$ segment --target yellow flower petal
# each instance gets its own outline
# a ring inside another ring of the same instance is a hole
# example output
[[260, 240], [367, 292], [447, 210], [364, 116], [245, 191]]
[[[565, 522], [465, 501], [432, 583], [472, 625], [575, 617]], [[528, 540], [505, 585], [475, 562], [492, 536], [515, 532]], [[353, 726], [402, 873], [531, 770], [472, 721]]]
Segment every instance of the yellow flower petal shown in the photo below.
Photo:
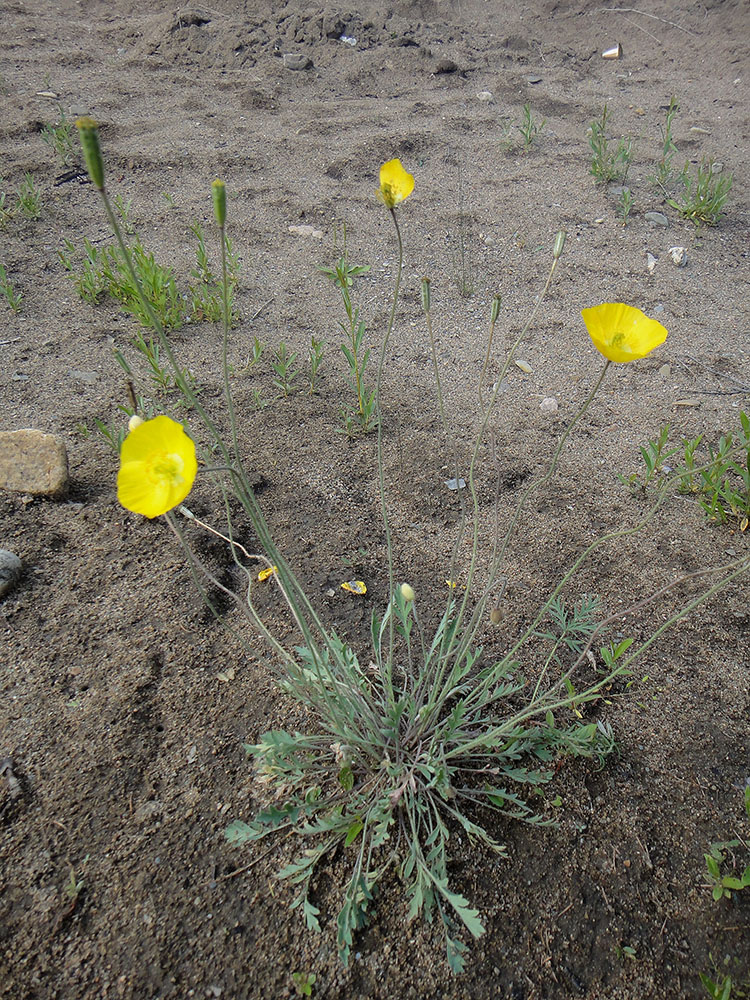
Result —
[[584, 309], [581, 314], [596, 348], [608, 360], [619, 363], [627, 363], [644, 357], [666, 340], [668, 334], [666, 329], [657, 321], [649, 318], [640, 309], [621, 303], [607, 303], [595, 307]]
[[367, 591], [366, 584], [362, 581], [353, 580], [355, 581], [347, 581], [341, 584], [341, 588], [351, 593], [359, 595], [364, 595]]
[[277, 572], [277, 568], [274, 564], [274, 566], [268, 567], [260, 571], [257, 578], [259, 582], [263, 582]]
[[181, 503], [190, 492], [197, 473], [197, 463], [194, 443], [184, 432], [182, 426], [166, 416], [160, 416], [142, 423], [130, 432], [123, 443], [120, 455], [120, 469], [118, 475], [118, 501], [128, 510], [153, 518], [165, 513]]
[[404, 169], [399, 159], [395, 158], [382, 165], [380, 169], [380, 188], [376, 191], [377, 196], [390, 210], [411, 194], [414, 188], [414, 177]]

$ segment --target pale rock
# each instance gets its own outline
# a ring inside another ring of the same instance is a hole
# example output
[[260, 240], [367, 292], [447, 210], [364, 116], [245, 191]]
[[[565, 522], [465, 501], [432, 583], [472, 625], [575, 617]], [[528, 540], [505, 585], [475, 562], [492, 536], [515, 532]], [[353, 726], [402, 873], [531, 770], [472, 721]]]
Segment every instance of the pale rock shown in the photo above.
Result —
[[0, 431], [0, 488], [35, 495], [59, 495], [65, 492], [69, 482], [67, 453], [64, 442], [58, 436], [44, 433], [35, 429], [21, 429], [14, 431]]
[[8, 550], [0, 549], [0, 598], [10, 591], [20, 578], [22, 569], [22, 562], [16, 555]]
[[305, 55], [301, 53], [285, 53], [283, 56], [283, 64], [286, 69], [297, 71], [300, 70], [305, 70], [311, 66], [311, 60]]
[[288, 230], [290, 233], [309, 238], [322, 239], [323, 235], [322, 231], [316, 229], [311, 225], [303, 224], [305, 225], [289, 225]]
[[646, 258], [647, 262], [647, 266], [649, 273], [653, 273], [656, 267], [657, 259], [654, 255], [647, 251]]
[[650, 211], [645, 213], [644, 217], [647, 223], [655, 227], [659, 226], [662, 227], [666, 227], [670, 224], [667, 216], [660, 212], [654, 211]]
[[540, 407], [544, 413], [553, 413], [557, 412], [559, 407], [557, 399], [554, 397], [546, 397], [541, 400]]
[[670, 257], [675, 265], [679, 267], [684, 267], [687, 263], [687, 248], [680, 246], [672, 246], [669, 250]]

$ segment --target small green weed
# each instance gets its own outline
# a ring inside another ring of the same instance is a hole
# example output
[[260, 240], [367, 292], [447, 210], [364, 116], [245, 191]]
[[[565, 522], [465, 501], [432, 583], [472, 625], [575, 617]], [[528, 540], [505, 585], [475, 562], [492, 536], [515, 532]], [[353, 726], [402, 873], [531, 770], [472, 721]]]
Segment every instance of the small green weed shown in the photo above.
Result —
[[527, 102], [523, 108], [523, 114], [521, 123], [514, 126], [520, 133], [523, 139], [523, 153], [526, 153], [541, 134], [546, 123], [546, 119], [542, 119], [540, 122], [535, 120], [531, 112], [530, 103]]
[[3, 296], [14, 313], [19, 313], [21, 309], [21, 305], [23, 298], [22, 293], [16, 291], [11, 281], [3, 264], [0, 262], [0, 292]]
[[41, 193], [35, 186], [33, 177], [30, 172], [26, 172], [17, 194], [17, 210], [28, 219], [38, 219], [41, 214]]
[[[740, 430], [735, 436], [730, 433], [721, 436], [715, 449], [708, 446], [708, 462], [695, 456], [703, 440], [702, 436], [692, 439], [683, 439], [680, 445], [669, 447], [669, 425], [665, 425], [656, 440], [650, 440], [639, 449], [646, 467], [645, 474], [633, 473], [629, 476], [618, 475], [619, 480], [631, 489], [644, 488], [651, 482], [672, 474], [678, 480], [680, 493], [695, 495], [709, 520], [724, 524], [735, 519], [741, 532], [746, 530], [750, 516], [750, 419], [744, 412], [740, 412]], [[679, 454], [683, 460], [674, 469], [665, 463]]]
[[299, 371], [293, 367], [298, 353], [289, 354], [286, 344], [282, 341], [274, 353], [271, 363], [274, 374], [273, 385], [281, 391], [284, 397], [288, 397], [294, 390], [293, 384], [297, 377]]
[[[200, 223], [196, 221], [190, 228], [197, 241], [196, 254], [196, 266], [191, 273], [197, 284], [190, 286], [191, 308], [193, 319], [197, 321], [219, 322], [223, 315], [222, 289], [221, 280], [212, 272], [206, 248], [204, 234]], [[234, 300], [239, 278], [239, 264], [230, 241], [225, 235], [225, 242], [228, 277], [227, 290], [230, 321], [233, 325], [239, 318], [234, 306]]]
[[733, 859], [733, 849], [740, 846], [747, 847], [744, 841], [734, 839], [729, 841], [711, 843], [708, 853], [704, 855], [707, 872], [714, 901], [718, 901], [724, 898], [731, 899], [733, 891], [740, 891], [750, 886], [750, 863], [738, 877], [733, 874], [722, 874], [721, 867], [731, 855]]
[[723, 209], [733, 185], [733, 177], [732, 173], [722, 174], [716, 171], [715, 161], [705, 158], [698, 168], [695, 178], [691, 176], [687, 162], [682, 174], [684, 189], [682, 196], [668, 199], [668, 204], [675, 209], [685, 218], [691, 221], [698, 229], [703, 224], [711, 226], [718, 224], [723, 215]]
[[312, 988], [317, 979], [316, 975], [311, 973], [296, 972], [291, 975], [295, 985], [296, 992], [302, 996], [312, 996]]
[[323, 360], [325, 345], [325, 341], [312, 335], [308, 355], [310, 367], [310, 382], [308, 392], [309, 396], [317, 393], [316, 384], [316, 380], [318, 372]]
[[76, 245], [70, 240], [64, 239], [64, 250], [58, 250], [58, 256], [67, 272], [67, 276], [72, 280], [78, 294], [84, 301], [95, 304], [104, 296], [108, 288], [108, 281], [103, 268], [103, 252], [96, 249], [88, 239], [84, 237], [82, 258], [77, 263], [74, 258], [79, 254]]
[[672, 134], [672, 126], [674, 118], [679, 110], [679, 106], [676, 97], [672, 96], [667, 112], [665, 126], [660, 126], [661, 136], [661, 155], [656, 167], [656, 171], [652, 178], [653, 182], [664, 190], [668, 188], [675, 178], [675, 172], [672, 165], [674, 156], [677, 151]]
[[349, 437], [358, 431], [367, 433], [374, 429], [376, 409], [376, 393], [365, 385], [365, 374], [370, 355], [370, 348], [365, 348], [364, 343], [366, 328], [358, 307], [354, 308], [350, 292], [354, 278], [370, 271], [370, 265], [351, 265], [348, 260], [346, 241], [346, 230], [344, 227], [342, 253], [332, 268], [319, 268], [339, 289], [346, 314], [346, 322], [340, 321], [339, 326], [347, 340], [339, 346], [349, 365], [352, 386], [357, 396], [357, 409], [353, 413], [346, 409], [341, 409], [345, 432]]
[[630, 188], [623, 186], [620, 196], [617, 203], [617, 215], [622, 219], [623, 226], [627, 226], [634, 201]]
[[625, 182], [632, 158], [633, 142], [631, 138], [622, 138], [618, 140], [616, 145], [607, 139], [607, 127], [609, 119], [609, 110], [605, 103], [600, 117], [592, 121], [590, 127], [589, 144], [592, 155], [590, 172], [597, 183], [608, 183], [614, 181]]
[[57, 126], [47, 123], [42, 129], [40, 134], [43, 141], [51, 148], [63, 167], [68, 167], [75, 163], [76, 157], [73, 141], [73, 124], [69, 122], [62, 107], [59, 107], [58, 122]]
[[259, 362], [265, 349], [266, 345], [255, 336], [251, 352], [240, 367], [230, 366], [229, 372], [233, 376], [240, 376], [249, 374], [252, 370]]

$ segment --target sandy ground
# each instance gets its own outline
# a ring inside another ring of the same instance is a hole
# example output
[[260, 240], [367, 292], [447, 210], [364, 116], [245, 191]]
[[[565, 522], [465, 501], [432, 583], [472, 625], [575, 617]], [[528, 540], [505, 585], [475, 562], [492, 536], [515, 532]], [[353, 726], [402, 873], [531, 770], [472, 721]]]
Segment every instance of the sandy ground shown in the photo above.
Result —
[[[261, 800], [242, 746], [270, 728], [315, 726], [273, 684], [268, 652], [256, 636], [245, 653], [202, 606], [170, 531], [120, 509], [115, 494], [116, 457], [94, 422], [124, 426], [125, 379], [112, 354], [121, 351], [158, 409], [179, 412], [174, 392], [157, 388], [133, 342], [138, 324], [109, 297], [94, 305], [81, 300], [58, 255], [67, 240], [100, 248], [112, 241], [95, 192], [74, 163], [66, 168], [41, 138], [43, 125], [87, 113], [100, 120], [110, 187], [146, 247], [186, 291], [195, 263], [197, 221], [216, 268], [209, 185], [219, 175], [229, 188], [229, 231], [239, 263], [238, 322], [230, 348], [242, 446], [275, 537], [327, 622], [359, 644], [387, 591], [373, 436], [344, 436], [340, 410], [353, 402], [339, 345], [340, 300], [318, 269], [334, 262], [345, 224], [351, 263], [372, 265], [353, 287], [374, 346], [383, 336], [397, 260], [392, 225], [374, 196], [380, 163], [397, 155], [417, 179], [414, 194], [399, 210], [407, 261], [383, 394], [385, 455], [398, 570], [423, 597], [427, 619], [440, 608], [458, 501], [443, 485], [450, 463], [439, 420], [418, 278], [430, 275], [441, 378], [462, 457], [474, 435], [491, 297], [504, 296], [490, 375], [535, 303], [559, 228], [569, 237], [553, 286], [518, 353], [531, 371], [512, 368], [478, 472], [483, 516], [512, 511], [524, 482], [545, 469], [557, 440], [602, 367], [580, 318], [582, 306], [625, 300], [665, 323], [670, 338], [646, 360], [610, 371], [594, 406], [574, 432], [554, 481], [530, 506], [509, 556], [503, 624], [480, 635], [488, 651], [502, 651], [577, 551], [599, 533], [636, 522], [648, 502], [617, 479], [643, 467], [637, 447], [670, 422], [674, 441], [703, 434], [712, 446], [750, 409], [748, 138], [750, 9], [744, 2], [647, 3], [638, 9], [558, 2], [433, 2], [343, 7], [215, 2], [210, 6], [5, 2], [0, 37], [0, 151], [7, 208], [29, 172], [42, 199], [38, 219], [15, 213], [0, 228], [0, 261], [23, 300], [18, 315], [0, 298], [0, 431], [31, 427], [62, 436], [70, 455], [71, 489], [58, 501], [0, 489], [0, 545], [23, 559], [22, 578], [0, 607], [0, 938], [0, 996], [14, 999], [295, 996], [294, 972], [315, 973], [314, 997], [632, 999], [707, 996], [699, 972], [750, 991], [750, 889], [716, 904], [707, 885], [704, 857], [711, 843], [749, 834], [741, 793], [750, 776], [750, 652], [747, 578], [664, 636], [641, 663], [637, 683], [592, 710], [612, 726], [620, 749], [602, 768], [567, 762], [545, 794], [559, 799], [557, 830], [496, 824], [510, 857], [501, 861], [457, 839], [452, 879], [488, 923], [461, 978], [450, 978], [436, 927], [406, 922], [402, 887], [393, 875], [346, 971], [335, 956], [336, 883], [346, 859], [337, 856], [315, 886], [323, 932], [310, 934], [274, 874], [294, 848], [231, 848], [222, 835], [230, 819], [251, 819]], [[599, 553], [576, 584], [615, 611], [689, 572], [743, 555], [750, 533], [707, 521], [695, 499], [675, 495], [642, 534]], [[721, 224], [699, 230], [678, 215], [654, 181], [669, 101], [675, 95], [675, 169], [714, 157], [735, 180]], [[612, 138], [635, 139], [628, 183], [635, 200], [626, 226], [617, 212], [618, 193], [593, 182], [587, 128], [607, 104]], [[223, 420], [219, 325], [192, 321], [173, 332], [175, 350], [202, 390], [202, 400]], [[300, 356], [299, 391], [279, 399], [268, 359], [282, 341]], [[305, 393], [310, 336], [327, 341], [316, 395]], [[641, 636], [668, 616], [677, 595], [627, 627]], [[526, 103], [542, 128], [526, 151], [520, 129]], [[205, 516], [217, 514], [217, 498], [203, 484], [193, 501]], [[339, 589], [351, 576], [368, 582], [363, 600]], [[259, 364], [246, 368], [255, 337], [267, 346]], [[623, 57], [605, 61], [600, 53], [619, 42]], [[204, 551], [219, 564], [226, 556], [218, 542]], [[647, 221], [646, 212], [664, 212], [667, 227]], [[674, 246], [685, 248], [685, 267], [672, 262]]]

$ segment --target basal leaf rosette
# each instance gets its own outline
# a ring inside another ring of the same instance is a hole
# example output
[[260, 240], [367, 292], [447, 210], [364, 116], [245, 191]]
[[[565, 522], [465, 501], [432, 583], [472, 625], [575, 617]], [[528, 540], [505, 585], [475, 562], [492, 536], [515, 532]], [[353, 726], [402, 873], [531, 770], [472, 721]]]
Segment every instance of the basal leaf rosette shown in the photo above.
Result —
[[666, 329], [657, 321], [650, 318], [637, 308], [623, 303], [606, 303], [599, 306], [583, 309], [581, 314], [594, 344], [598, 351], [610, 361], [618, 363], [627, 363], [644, 357], [665, 341], [668, 334]]
[[380, 186], [376, 193], [377, 197], [391, 210], [412, 193], [415, 184], [414, 177], [405, 170], [399, 159], [395, 158], [382, 165], [380, 169]]
[[142, 423], [134, 428], [124, 440], [121, 451], [118, 478], [118, 499], [122, 506], [131, 511], [154, 519], [179, 505], [189, 494], [197, 473], [197, 464], [195, 446], [180, 424], [163, 415]]

